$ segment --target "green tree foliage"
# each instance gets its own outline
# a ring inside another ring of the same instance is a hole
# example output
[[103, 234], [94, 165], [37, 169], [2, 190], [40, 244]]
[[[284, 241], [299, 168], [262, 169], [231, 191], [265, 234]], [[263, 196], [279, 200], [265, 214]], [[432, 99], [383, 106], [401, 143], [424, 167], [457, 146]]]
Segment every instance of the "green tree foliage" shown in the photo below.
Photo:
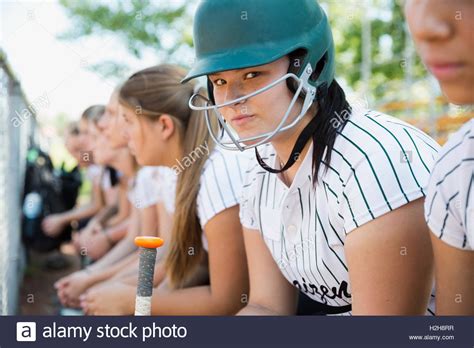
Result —
[[363, 35], [362, 22], [370, 20], [371, 32], [370, 38], [371, 52], [371, 75], [369, 85], [369, 92], [378, 99], [389, 91], [398, 90], [403, 87], [403, 83], [407, 77], [406, 73], [411, 74], [413, 79], [418, 79], [424, 77], [426, 73], [417, 55], [413, 52], [413, 63], [407, 55], [411, 47], [407, 47], [407, 42], [411, 46], [405, 26], [405, 20], [401, 3], [397, 0], [328, 0], [323, 2], [327, 7], [335, 39], [336, 49], [336, 67], [338, 75], [343, 77], [353, 89], [361, 88], [361, 74]]
[[[399, 0], [320, 0], [328, 11], [334, 34], [336, 45], [337, 74], [345, 79], [350, 86], [356, 90], [361, 87], [361, 73], [363, 38], [362, 21], [369, 20], [371, 24], [371, 74], [369, 92], [377, 99], [391, 90], [398, 90], [402, 88], [408, 70], [414, 79], [424, 76], [424, 70], [415, 53], [413, 63], [405, 57], [407, 50], [407, 40], [402, 7]], [[190, 61], [183, 61], [182, 49], [192, 49], [192, 15], [191, 10], [198, 0], [159, 0], [95, 1], [59, 0], [74, 24], [70, 30], [62, 35], [63, 39], [73, 40], [91, 34], [113, 34], [121, 38], [130, 53], [140, 59], [144, 50], [151, 47], [160, 55], [171, 61], [190, 66]], [[93, 68], [107, 75], [119, 75], [126, 67], [118, 61], [106, 61]]]
[[[174, 56], [177, 50], [183, 47], [192, 47], [191, 16], [187, 11], [192, 1], [173, 0], [169, 1], [132, 0], [124, 1], [92, 1], [60, 0], [60, 3], [73, 23], [70, 29], [61, 35], [59, 39], [73, 40], [90, 35], [114, 35], [122, 41], [129, 52], [136, 58], [141, 58], [146, 49], [152, 48], [161, 54], [165, 58], [179, 61], [179, 57]], [[116, 61], [106, 61], [92, 67], [93, 69], [107, 76], [121, 75], [127, 68], [126, 64]]]

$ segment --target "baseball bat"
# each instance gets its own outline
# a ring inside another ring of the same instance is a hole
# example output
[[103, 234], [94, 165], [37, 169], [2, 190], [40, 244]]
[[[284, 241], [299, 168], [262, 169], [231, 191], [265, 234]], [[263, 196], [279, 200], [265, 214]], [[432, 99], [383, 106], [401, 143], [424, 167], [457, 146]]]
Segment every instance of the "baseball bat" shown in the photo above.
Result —
[[149, 316], [151, 313], [151, 301], [153, 289], [153, 283], [155, 263], [156, 262], [157, 248], [162, 246], [164, 243], [163, 239], [156, 237], [140, 236], [135, 238], [134, 243], [140, 248], [139, 265], [139, 271], [137, 289], [135, 307], [135, 316]]

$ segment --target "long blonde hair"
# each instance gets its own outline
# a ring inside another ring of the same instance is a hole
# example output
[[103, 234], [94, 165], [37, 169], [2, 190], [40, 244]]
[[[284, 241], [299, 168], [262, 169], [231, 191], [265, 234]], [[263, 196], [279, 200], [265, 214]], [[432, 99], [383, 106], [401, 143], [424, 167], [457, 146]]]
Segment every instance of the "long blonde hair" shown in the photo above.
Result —
[[[136, 111], [138, 117], [146, 117], [156, 121], [163, 113], [171, 116], [179, 133], [183, 153], [188, 154], [202, 145], [208, 146], [210, 154], [214, 146], [207, 128], [204, 116], [201, 112], [191, 110], [188, 105], [188, 100], [194, 92], [196, 87], [194, 83], [181, 84], [180, 81], [186, 76], [186, 71], [178, 66], [163, 64], [142, 70], [132, 75], [123, 85], [119, 94], [120, 103]], [[197, 214], [196, 202], [200, 184], [200, 176], [208, 156], [206, 153], [196, 159], [192, 165], [178, 173], [173, 224], [166, 262], [167, 273], [172, 287], [178, 288], [183, 286], [203, 260], [205, 255], [202, 243], [202, 231]], [[199, 94], [205, 94], [204, 90], [200, 90]], [[217, 128], [217, 120], [212, 125]], [[194, 252], [190, 255], [190, 250]]]

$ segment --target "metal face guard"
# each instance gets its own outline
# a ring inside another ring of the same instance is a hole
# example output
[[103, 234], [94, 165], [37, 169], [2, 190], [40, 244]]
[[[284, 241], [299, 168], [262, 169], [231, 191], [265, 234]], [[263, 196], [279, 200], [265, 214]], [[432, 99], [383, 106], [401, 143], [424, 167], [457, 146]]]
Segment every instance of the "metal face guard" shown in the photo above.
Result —
[[[192, 95], [189, 101], [189, 106], [192, 110], [205, 111], [206, 123], [209, 131], [212, 138], [217, 145], [227, 150], [237, 151], [244, 151], [248, 149], [254, 148], [269, 142], [277, 134], [285, 131], [293, 127], [300, 122], [312, 104], [316, 95], [316, 87], [311, 86], [307, 81], [311, 75], [312, 69], [308, 63], [301, 77], [299, 77], [292, 73], [288, 73], [279, 78], [268, 85], [245, 96], [214, 106], [208, 98], [197, 93]], [[296, 92], [280, 122], [276, 128], [272, 131], [255, 136], [244, 138], [240, 138], [236, 137], [235, 133], [227, 124], [219, 109], [226, 106], [233, 105], [260, 94], [274, 87], [289, 78], [294, 79], [298, 85]], [[292, 110], [302, 91], [306, 93], [301, 111], [290, 124], [284, 126]], [[222, 128], [220, 134], [216, 134], [211, 126], [210, 117], [210, 111], [214, 111]], [[198, 97], [204, 102], [204, 106], [198, 106], [195, 102]], [[223, 138], [224, 132], [227, 134], [231, 141]], [[244, 144], [247, 142], [252, 142], [258, 140], [256, 143], [249, 145]]]

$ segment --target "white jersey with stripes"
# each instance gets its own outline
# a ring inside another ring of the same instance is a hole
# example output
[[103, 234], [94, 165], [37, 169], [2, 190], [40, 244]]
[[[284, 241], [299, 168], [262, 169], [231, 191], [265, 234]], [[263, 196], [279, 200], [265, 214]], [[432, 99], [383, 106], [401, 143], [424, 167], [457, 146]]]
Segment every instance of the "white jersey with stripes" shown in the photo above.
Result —
[[[219, 148], [215, 148], [210, 154], [203, 167], [199, 182], [199, 189], [197, 197], [197, 214], [202, 230], [204, 231], [206, 224], [215, 216], [226, 209], [230, 208], [239, 204], [239, 199], [242, 194], [242, 189], [244, 173], [248, 165], [250, 158], [248, 154], [228, 151], [224, 151]], [[168, 168], [160, 174], [161, 181], [159, 184], [158, 202], [163, 202], [169, 213], [173, 213], [175, 205], [175, 195], [177, 180], [177, 176], [173, 170]], [[208, 242], [203, 232], [202, 239], [204, 249], [208, 252]], [[225, 227], [222, 232], [225, 233]]]
[[[157, 204], [162, 199], [164, 188], [164, 184], [175, 176], [172, 170], [166, 167], [160, 166], [145, 166], [140, 168], [135, 177], [130, 183], [128, 193], [127, 193], [129, 201], [138, 209], [144, 209]], [[174, 188], [170, 200], [173, 200], [174, 205]]]
[[[337, 307], [347, 315], [351, 314], [351, 290], [344, 248], [345, 239], [349, 233], [366, 223], [401, 206], [426, 195], [430, 172], [439, 148], [438, 144], [423, 132], [395, 118], [370, 110], [355, 110], [346, 125], [336, 138], [329, 167], [321, 166], [316, 186], [313, 186], [312, 163], [312, 145], [302, 162], [290, 187], [286, 186], [278, 175], [269, 173], [253, 161], [246, 173], [240, 215], [243, 226], [259, 231], [281, 271], [288, 281], [312, 299], [331, 307]], [[265, 162], [275, 168], [279, 167], [275, 150], [269, 143], [258, 149]], [[434, 312], [433, 295], [429, 310]]]
[[433, 169], [425, 204], [425, 218], [431, 230], [435, 235], [446, 243], [459, 249], [474, 250], [474, 118], [466, 124], [452, 136], [439, 153], [439, 157]]
[[[242, 194], [242, 190], [244, 175], [250, 159], [250, 156], [246, 153], [242, 153], [222, 150], [221, 148], [216, 147], [211, 153], [208, 159], [204, 165], [200, 180], [200, 187], [197, 198], [197, 211], [200, 224], [203, 230], [208, 221], [221, 212], [228, 208], [238, 205]], [[203, 233], [203, 247], [208, 251], [208, 242]]]

